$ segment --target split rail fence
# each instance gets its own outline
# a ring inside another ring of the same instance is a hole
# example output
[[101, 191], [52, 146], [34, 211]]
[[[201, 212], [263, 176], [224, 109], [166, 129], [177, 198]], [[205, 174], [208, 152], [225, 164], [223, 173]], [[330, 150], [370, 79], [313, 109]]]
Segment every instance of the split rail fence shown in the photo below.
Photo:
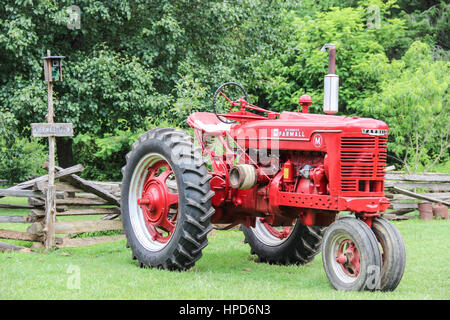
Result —
[[450, 174], [444, 173], [425, 173], [408, 175], [403, 172], [389, 171], [386, 175], [385, 192], [391, 203], [391, 211], [384, 216], [393, 219], [403, 219], [414, 218], [414, 216], [405, 216], [406, 214], [418, 209], [418, 204], [424, 202], [429, 202], [435, 205], [441, 204], [450, 207]]
[[[56, 167], [55, 177], [58, 181], [56, 185], [56, 205], [55, 240], [56, 248], [70, 247], [88, 245], [104, 242], [117, 240], [126, 238], [123, 234], [80, 237], [80, 234], [117, 230], [122, 230], [122, 223], [118, 218], [120, 214], [120, 184], [113, 182], [104, 182], [88, 181], [76, 175], [83, 170], [83, 165], [77, 165], [64, 169]], [[0, 239], [22, 240], [35, 242], [32, 248], [39, 248], [43, 247], [45, 231], [45, 207], [46, 191], [48, 187], [48, 174], [35, 179], [24, 182], [7, 189], [0, 189], [0, 208], [17, 209], [30, 209], [28, 216], [23, 214], [0, 216]], [[0, 251], [11, 250], [29, 252], [30, 248], [0, 241]], [[1, 227], [1, 223], [25, 223], [29, 225], [26, 231], [20, 231], [8, 230]], [[28, 205], [1, 203], [2, 197], [28, 197]], [[102, 216], [93, 220], [68, 220], [61, 217], [90, 216]]]

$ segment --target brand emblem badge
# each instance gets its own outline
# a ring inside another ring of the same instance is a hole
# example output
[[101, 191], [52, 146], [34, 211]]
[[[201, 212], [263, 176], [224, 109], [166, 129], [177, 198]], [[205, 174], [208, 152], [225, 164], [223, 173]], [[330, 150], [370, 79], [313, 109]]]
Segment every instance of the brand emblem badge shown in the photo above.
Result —
[[320, 148], [321, 147], [323, 143], [323, 139], [321, 135], [320, 134], [316, 134], [313, 138], [313, 144], [316, 148]]
[[274, 128], [272, 132], [273, 137], [277, 137], [296, 138], [305, 138], [305, 134], [304, 131], [298, 128]]
[[386, 129], [362, 129], [362, 133], [365, 134], [367, 134], [373, 136], [381, 136], [386, 135], [388, 130]]

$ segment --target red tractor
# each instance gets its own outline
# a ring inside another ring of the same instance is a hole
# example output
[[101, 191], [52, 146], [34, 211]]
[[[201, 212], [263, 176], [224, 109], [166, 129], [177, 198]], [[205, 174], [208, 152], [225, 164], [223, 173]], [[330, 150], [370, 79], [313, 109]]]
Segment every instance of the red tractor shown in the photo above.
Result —
[[[172, 270], [185, 270], [191, 268], [202, 255], [202, 251], [208, 243], [207, 236], [215, 224], [225, 225], [227, 229], [241, 223], [245, 239], [260, 261], [275, 264], [306, 264], [321, 250], [324, 269], [332, 286], [339, 290], [394, 290], [401, 280], [405, 266], [405, 249], [402, 238], [395, 226], [380, 216], [390, 205], [384, 194], [384, 172], [386, 163], [388, 126], [384, 122], [372, 119], [331, 115], [337, 112], [338, 78], [334, 71], [335, 45], [325, 45], [329, 50], [329, 74], [325, 76], [324, 105], [325, 115], [307, 113], [312, 101], [308, 95], [300, 97], [301, 112], [274, 112], [249, 104], [245, 90], [238, 84], [230, 81], [218, 87], [213, 98], [213, 113], [197, 112], [188, 117], [187, 122], [193, 129], [197, 143], [183, 131], [166, 128], [156, 128], [142, 135], [126, 157], [126, 165], [122, 170], [122, 219], [129, 246], [140, 265]], [[354, 214], [339, 217], [340, 210]], [[234, 100], [230, 93], [234, 90], [239, 92]]]

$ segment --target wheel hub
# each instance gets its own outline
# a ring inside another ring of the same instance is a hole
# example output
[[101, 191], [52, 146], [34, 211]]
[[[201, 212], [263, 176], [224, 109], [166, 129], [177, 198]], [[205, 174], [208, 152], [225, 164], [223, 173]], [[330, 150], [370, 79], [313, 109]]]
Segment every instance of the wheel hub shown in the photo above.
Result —
[[288, 237], [290, 234], [292, 230], [292, 227], [290, 226], [285, 227], [280, 231], [278, 230], [267, 222], [264, 222], [264, 225], [267, 229], [270, 234], [276, 237], [281, 240], [282, 240]]
[[149, 186], [146, 191], [143, 192], [141, 199], [138, 199], [138, 204], [141, 208], [144, 214], [146, 219], [153, 225], [158, 225], [167, 213], [166, 206], [167, 204], [164, 187], [157, 181], [151, 181]]
[[141, 208], [145, 223], [153, 241], [164, 243], [168, 242], [175, 227], [178, 203], [178, 194], [170, 193], [166, 183], [167, 179], [173, 172], [170, 166], [166, 161], [162, 160], [154, 164], [148, 168], [148, 172], [146, 177], [140, 199], [137, 200], [137, 204]]
[[353, 241], [349, 240], [345, 240], [340, 243], [337, 253], [336, 260], [341, 267], [344, 273], [352, 277], [357, 277], [360, 271], [360, 257], [359, 252], [356, 246]]

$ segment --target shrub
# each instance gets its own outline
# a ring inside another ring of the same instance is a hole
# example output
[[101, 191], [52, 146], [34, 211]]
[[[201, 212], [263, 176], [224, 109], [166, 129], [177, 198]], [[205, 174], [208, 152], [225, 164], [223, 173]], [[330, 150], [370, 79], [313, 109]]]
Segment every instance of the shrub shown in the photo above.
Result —
[[17, 122], [11, 113], [7, 112], [0, 113], [0, 178], [7, 180], [9, 184], [11, 184], [26, 180], [34, 175], [40, 175], [45, 173], [42, 167], [43, 162], [48, 158], [43, 146], [36, 141], [30, 141], [26, 138], [19, 138], [17, 131]]
[[126, 163], [125, 158], [126, 154], [130, 151], [133, 143], [138, 139], [140, 135], [155, 127], [171, 127], [176, 128], [177, 126], [166, 121], [155, 124], [148, 121], [144, 122], [142, 129], [135, 131], [130, 130], [125, 120], [121, 120], [122, 127], [116, 128], [113, 134], [106, 134], [102, 137], [98, 137], [88, 134], [78, 134], [74, 140], [74, 153], [76, 163], [81, 163], [86, 169], [80, 175], [87, 179], [106, 181], [122, 181], [122, 176], [121, 169]]
[[390, 127], [389, 144], [388, 148], [392, 157], [405, 166], [406, 170], [410, 172], [427, 171], [440, 162], [444, 163], [449, 160], [450, 110], [448, 88], [450, 84], [450, 61], [433, 61], [431, 48], [426, 44], [418, 41], [413, 43], [401, 60], [395, 61], [388, 65], [381, 74], [382, 81], [381, 92], [374, 93], [364, 101], [362, 110], [365, 115], [375, 117], [386, 122]]

